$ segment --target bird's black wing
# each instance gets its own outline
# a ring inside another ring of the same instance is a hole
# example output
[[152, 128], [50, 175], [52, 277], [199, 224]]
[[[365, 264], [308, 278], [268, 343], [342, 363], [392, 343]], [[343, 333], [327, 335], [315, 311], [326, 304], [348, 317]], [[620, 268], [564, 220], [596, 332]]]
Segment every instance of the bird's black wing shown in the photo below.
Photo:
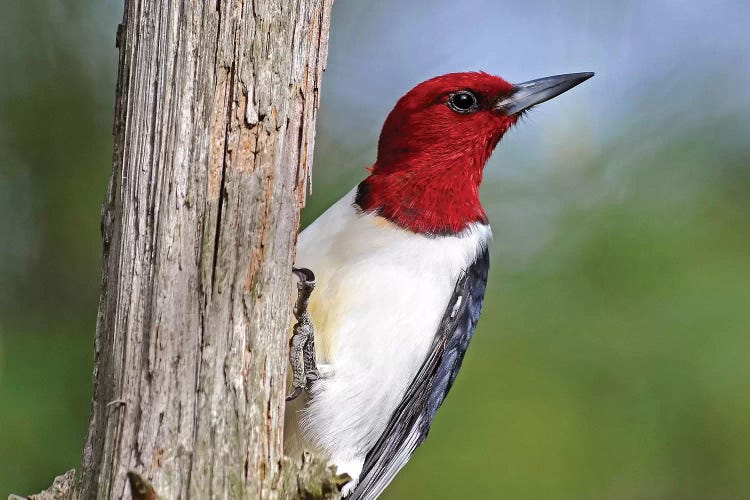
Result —
[[386, 429], [367, 456], [357, 485], [346, 500], [369, 500], [377, 498], [408, 460], [416, 449], [425, 439], [434, 416], [447, 394], [454, 381], [475, 328], [481, 311], [489, 267], [489, 256], [486, 247], [474, 262], [459, 278], [430, 350], [429, 355], [412, 381], [404, 397], [392, 416]]

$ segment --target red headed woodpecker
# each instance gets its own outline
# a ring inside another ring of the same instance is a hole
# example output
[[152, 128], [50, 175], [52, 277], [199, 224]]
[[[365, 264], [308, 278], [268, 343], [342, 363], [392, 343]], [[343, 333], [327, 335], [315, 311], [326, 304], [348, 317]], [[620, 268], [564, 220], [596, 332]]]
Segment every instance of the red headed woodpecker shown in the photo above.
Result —
[[[315, 271], [316, 287], [306, 308], [314, 326], [314, 348], [305, 358], [316, 358], [320, 372], [307, 368], [309, 392], [287, 404], [285, 428], [285, 451], [294, 457], [304, 448], [320, 453], [353, 479], [343, 491], [351, 499], [376, 499], [426, 438], [431, 422], [454, 381], [480, 315], [489, 267], [488, 244], [492, 233], [478, 196], [484, 165], [501, 138], [529, 108], [556, 96], [589, 79], [594, 73], [565, 74], [514, 84], [482, 72], [445, 74], [419, 84], [400, 99], [384, 123], [378, 145], [377, 160], [367, 177], [300, 234], [296, 264]], [[296, 381], [305, 380], [298, 361], [292, 360]], [[299, 349], [291, 357], [300, 357]]]

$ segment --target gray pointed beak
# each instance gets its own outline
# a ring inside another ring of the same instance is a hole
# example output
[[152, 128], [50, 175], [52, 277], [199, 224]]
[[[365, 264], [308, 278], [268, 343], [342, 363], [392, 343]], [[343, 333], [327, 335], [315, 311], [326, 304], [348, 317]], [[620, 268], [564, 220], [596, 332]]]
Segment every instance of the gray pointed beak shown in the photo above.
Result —
[[533, 106], [549, 100], [567, 91], [595, 75], [593, 72], [584, 72], [582, 73], [565, 74], [547, 77], [516, 84], [510, 94], [501, 97], [495, 105], [495, 109], [502, 110], [506, 115], [511, 115], [519, 113]]

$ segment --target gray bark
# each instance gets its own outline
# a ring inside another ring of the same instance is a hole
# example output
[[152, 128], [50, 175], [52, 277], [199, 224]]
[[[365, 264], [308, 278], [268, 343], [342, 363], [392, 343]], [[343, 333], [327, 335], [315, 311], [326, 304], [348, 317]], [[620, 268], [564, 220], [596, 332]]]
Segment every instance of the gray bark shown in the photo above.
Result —
[[115, 116], [113, 170], [101, 217], [104, 248], [103, 278], [95, 345], [94, 396], [78, 494], [84, 498], [130, 498], [127, 472], [133, 470], [149, 481], [158, 495], [167, 498], [276, 498], [284, 495], [289, 460], [283, 459], [283, 423], [287, 344], [294, 287], [291, 273], [298, 222], [311, 166], [319, 85], [327, 51], [330, 0], [127, 0], [116, 42], [120, 50]]

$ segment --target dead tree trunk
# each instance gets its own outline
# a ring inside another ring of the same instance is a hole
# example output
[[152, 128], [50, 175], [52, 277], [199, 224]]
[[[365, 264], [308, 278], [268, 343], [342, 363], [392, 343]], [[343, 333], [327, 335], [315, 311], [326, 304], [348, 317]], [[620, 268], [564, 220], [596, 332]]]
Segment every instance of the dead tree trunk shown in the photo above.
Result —
[[294, 285], [291, 272], [297, 227], [311, 165], [319, 85], [326, 56], [331, 0], [126, 0], [124, 18], [116, 37], [120, 52], [115, 115], [113, 172], [102, 212], [104, 251], [103, 278], [95, 345], [94, 398], [78, 493], [83, 498], [130, 498], [127, 471], [134, 470], [150, 480], [158, 494], [167, 498], [270, 498], [282, 496], [282, 439], [287, 345]]

